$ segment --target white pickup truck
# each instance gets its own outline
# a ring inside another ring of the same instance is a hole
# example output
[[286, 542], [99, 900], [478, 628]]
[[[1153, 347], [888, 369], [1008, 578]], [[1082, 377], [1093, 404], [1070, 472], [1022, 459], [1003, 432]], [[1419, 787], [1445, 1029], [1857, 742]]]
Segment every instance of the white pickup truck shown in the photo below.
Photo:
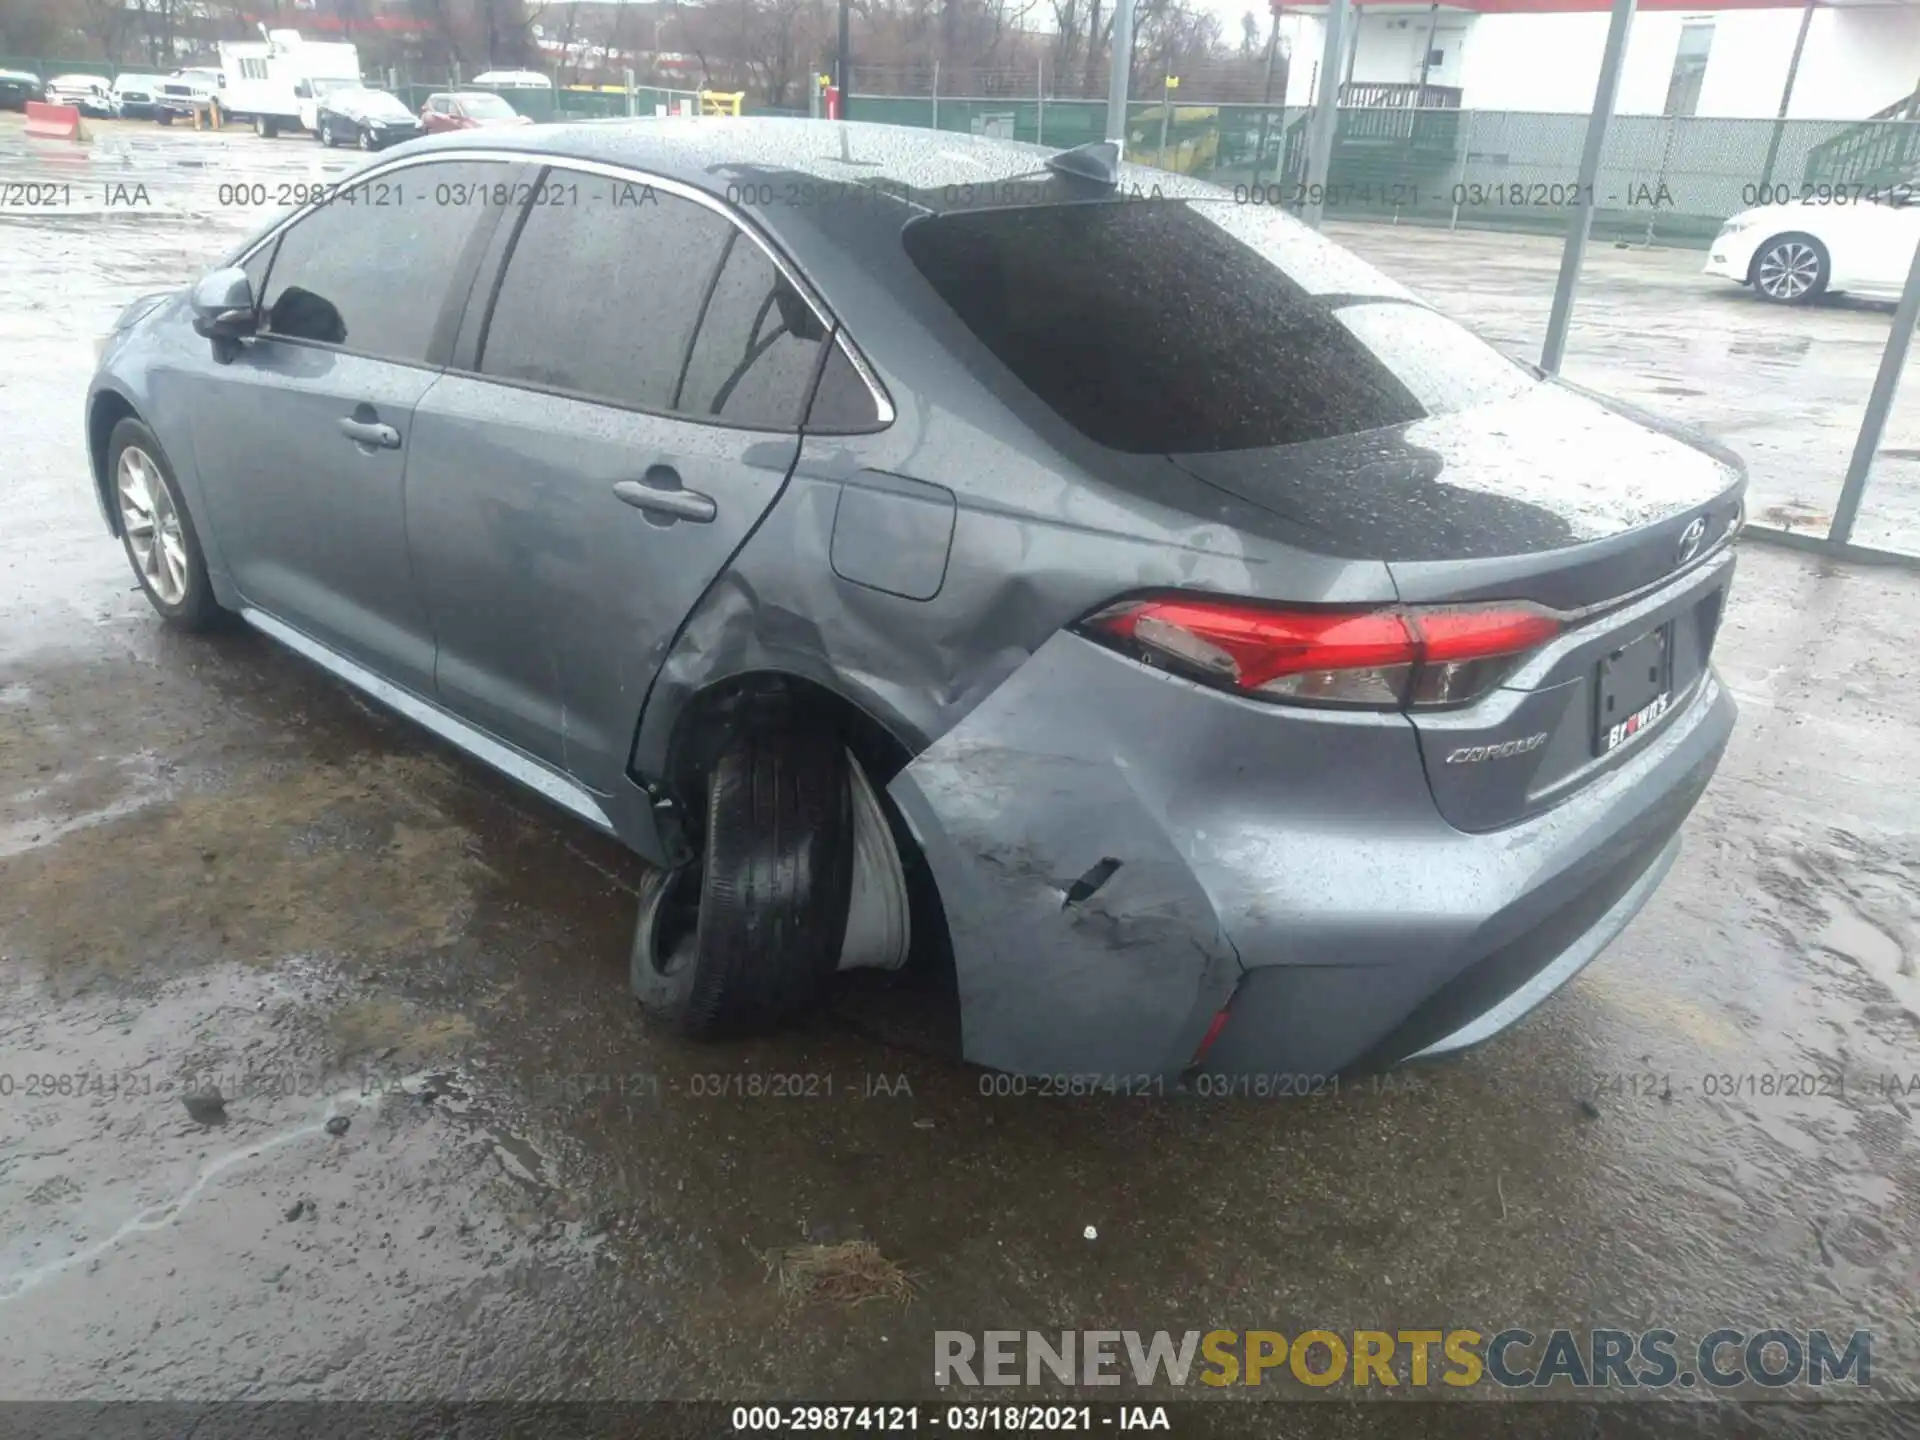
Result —
[[219, 103], [223, 78], [220, 70], [209, 67], [186, 67], [173, 71], [160, 82], [156, 97], [155, 117], [161, 124], [170, 125], [175, 119], [192, 117], [197, 111]]
[[264, 31], [264, 41], [223, 43], [219, 47], [223, 79], [219, 101], [228, 117], [253, 124], [258, 134], [271, 138], [283, 130], [316, 130], [318, 100], [330, 90], [362, 85], [358, 49], [350, 44], [306, 40], [293, 30]]

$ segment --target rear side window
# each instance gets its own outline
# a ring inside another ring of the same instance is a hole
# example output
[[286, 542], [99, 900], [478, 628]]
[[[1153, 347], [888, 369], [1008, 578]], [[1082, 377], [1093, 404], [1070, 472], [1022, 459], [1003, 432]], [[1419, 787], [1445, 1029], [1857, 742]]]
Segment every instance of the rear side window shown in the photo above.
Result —
[[642, 186], [559, 169], [550, 171], [513, 247], [485, 335], [479, 365], [482, 373], [648, 410], [671, 409], [709, 284], [733, 229], [727, 220], [692, 202]]
[[806, 422], [809, 433], [826, 434], [858, 433], [879, 427], [880, 416], [874, 395], [839, 345], [835, 345], [828, 353]]
[[732, 235], [689, 358], [686, 374], [673, 408], [685, 414], [752, 428], [796, 430], [827, 339], [826, 328], [760, 248], [736, 230]]
[[[1284, 217], [1247, 218], [1226, 202], [1175, 200], [1068, 204], [958, 213], [916, 221], [903, 232], [909, 256], [949, 306], [990, 351], [1051, 409], [1098, 444], [1131, 453], [1200, 453], [1286, 445], [1391, 426], [1519, 392], [1534, 379], [1465, 330], [1411, 301], [1404, 291]], [[1343, 311], [1366, 306], [1365, 319], [1348, 324]]]
[[341, 188], [338, 197], [291, 225], [280, 237], [260, 295], [262, 324], [270, 334], [339, 346], [356, 353], [411, 363], [424, 363], [463, 248], [484, 213], [482, 207], [432, 204], [437, 186], [448, 183], [477, 188], [506, 173], [499, 163], [468, 161], [412, 167], [385, 177]]

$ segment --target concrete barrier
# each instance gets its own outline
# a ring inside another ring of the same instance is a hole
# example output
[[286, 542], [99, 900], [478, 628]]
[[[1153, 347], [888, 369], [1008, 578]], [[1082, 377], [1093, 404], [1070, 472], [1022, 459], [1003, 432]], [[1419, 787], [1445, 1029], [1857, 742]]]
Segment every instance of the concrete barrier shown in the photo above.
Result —
[[77, 140], [81, 138], [81, 116], [77, 107], [51, 104], [29, 100], [26, 104], [27, 118], [25, 132], [29, 137]]

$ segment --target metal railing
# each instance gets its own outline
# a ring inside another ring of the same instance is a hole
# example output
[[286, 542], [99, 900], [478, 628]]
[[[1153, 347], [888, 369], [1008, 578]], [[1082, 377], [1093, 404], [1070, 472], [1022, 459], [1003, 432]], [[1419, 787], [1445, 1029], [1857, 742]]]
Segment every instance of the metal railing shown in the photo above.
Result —
[[1380, 108], [1458, 109], [1464, 92], [1460, 88], [1416, 83], [1345, 82], [1339, 88], [1338, 101], [1341, 106]]

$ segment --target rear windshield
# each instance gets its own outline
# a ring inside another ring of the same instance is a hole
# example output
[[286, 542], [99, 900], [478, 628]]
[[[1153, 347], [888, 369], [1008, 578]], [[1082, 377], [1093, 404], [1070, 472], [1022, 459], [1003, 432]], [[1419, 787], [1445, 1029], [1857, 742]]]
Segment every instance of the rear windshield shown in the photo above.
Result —
[[1286, 445], [1392, 426], [1509, 397], [1536, 383], [1535, 377], [1355, 258], [1283, 215], [1225, 201], [1130, 200], [954, 213], [915, 221], [903, 233], [909, 256], [945, 301], [994, 355], [1061, 417], [1102, 446], [1133, 453], [1202, 453]]

